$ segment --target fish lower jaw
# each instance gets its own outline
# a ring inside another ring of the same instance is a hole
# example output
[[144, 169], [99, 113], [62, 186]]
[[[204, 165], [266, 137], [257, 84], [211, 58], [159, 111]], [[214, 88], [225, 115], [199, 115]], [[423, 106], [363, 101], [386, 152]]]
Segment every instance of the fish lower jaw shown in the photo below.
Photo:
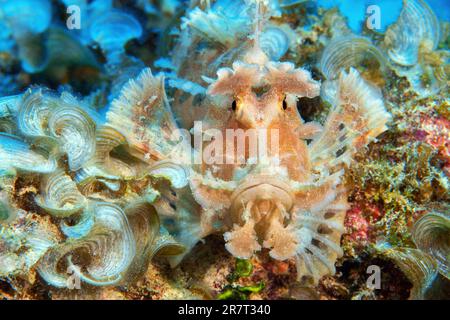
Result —
[[241, 183], [231, 196], [231, 203], [230, 212], [233, 218], [233, 221], [238, 222], [244, 219], [250, 215], [254, 217], [255, 214], [264, 215], [269, 214], [275, 210], [279, 210], [283, 212], [289, 212], [293, 206], [294, 200], [294, 195], [289, 185], [285, 182], [273, 176], [256, 176]]

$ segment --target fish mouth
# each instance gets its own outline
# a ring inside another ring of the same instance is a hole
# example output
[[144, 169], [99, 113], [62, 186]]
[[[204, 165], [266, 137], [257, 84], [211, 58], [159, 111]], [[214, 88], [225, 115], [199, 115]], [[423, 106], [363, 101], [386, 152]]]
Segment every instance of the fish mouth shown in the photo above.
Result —
[[268, 210], [261, 210], [266, 212], [275, 206], [282, 205], [288, 213], [294, 204], [294, 196], [289, 184], [275, 176], [269, 175], [250, 176], [236, 188], [231, 197], [231, 213], [234, 221], [237, 222], [242, 220], [241, 215], [248, 203], [265, 208]]

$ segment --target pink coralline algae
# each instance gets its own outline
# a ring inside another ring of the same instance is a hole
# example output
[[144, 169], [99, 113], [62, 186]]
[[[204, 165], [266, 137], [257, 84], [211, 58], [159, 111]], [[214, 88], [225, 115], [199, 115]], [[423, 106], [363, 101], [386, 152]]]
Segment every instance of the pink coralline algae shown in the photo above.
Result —
[[352, 241], [359, 242], [363, 242], [368, 241], [369, 237], [368, 235], [369, 231], [369, 221], [364, 217], [363, 212], [359, 207], [352, 207], [347, 213], [345, 221], [345, 226], [348, 232], [348, 238]]

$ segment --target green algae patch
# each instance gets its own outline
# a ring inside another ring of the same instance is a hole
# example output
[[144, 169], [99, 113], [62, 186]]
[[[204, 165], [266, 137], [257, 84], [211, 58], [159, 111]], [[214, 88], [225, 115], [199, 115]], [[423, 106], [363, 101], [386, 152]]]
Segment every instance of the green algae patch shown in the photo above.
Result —
[[253, 265], [250, 260], [242, 259], [237, 258], [235, 264], [235, 270], [231, 273], [227, 279], [229, 284], [224, 287], [221, 292], [217, 297], [218, 300], [248, 300], [251, 294], [256, 293], [260, 293], [265, 287], [265, 283], [261, 281], [254, 285], [250, 285], [244, 286], [236, 283], [239, 279], [248, 277], [252, 275], [253, 271]]

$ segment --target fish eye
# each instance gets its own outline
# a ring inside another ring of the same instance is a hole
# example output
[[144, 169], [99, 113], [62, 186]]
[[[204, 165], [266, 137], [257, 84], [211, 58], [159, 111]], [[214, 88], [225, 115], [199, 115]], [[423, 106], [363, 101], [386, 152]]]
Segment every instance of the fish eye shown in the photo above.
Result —
[[288, 107], [286, 100], [286, 98], [284, 98], [282, 104], [283, 110], [286, 110]]
[[231, 109], [234, 111], [236, 111], [237, 107], [237, 105], [236, 100], [233, 100]]

